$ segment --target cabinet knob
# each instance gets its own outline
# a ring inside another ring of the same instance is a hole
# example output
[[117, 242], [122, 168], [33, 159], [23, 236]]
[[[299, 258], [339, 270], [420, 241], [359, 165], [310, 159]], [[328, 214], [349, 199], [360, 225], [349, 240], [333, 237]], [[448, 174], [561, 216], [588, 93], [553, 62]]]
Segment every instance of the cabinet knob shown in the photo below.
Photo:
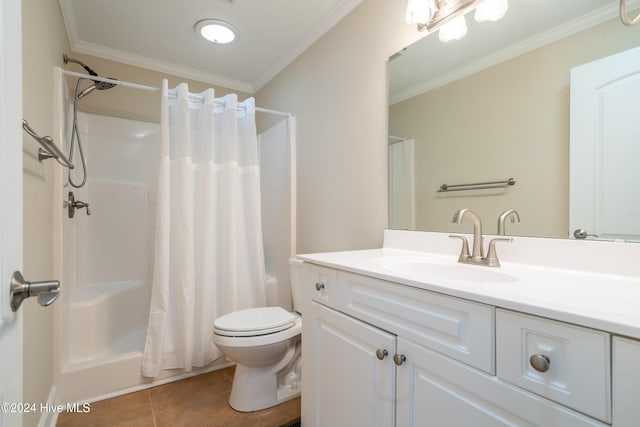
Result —
[[315, 287], [315, 288], [317, 291], [321, 291], [325, 287], [324, 283], [320, 282], [316, 282]]
[[400, 366], [401, 365], [406, 361], [406, 358], [404, 354], [395, 354], [393, 358], [394, 361], [396, 365]]
[[388, 355], [388, 351], [385, 349], [377, 349], [376, 353], [376, 357], [380, 360], [382, 360]]
[[541, 354], [535, 354], [530, 357], [529, 361], [532, 367], [536, 370], [540, 372], [547, 372], [549, 368], [550, 363], [550, 359], [546, 356]]

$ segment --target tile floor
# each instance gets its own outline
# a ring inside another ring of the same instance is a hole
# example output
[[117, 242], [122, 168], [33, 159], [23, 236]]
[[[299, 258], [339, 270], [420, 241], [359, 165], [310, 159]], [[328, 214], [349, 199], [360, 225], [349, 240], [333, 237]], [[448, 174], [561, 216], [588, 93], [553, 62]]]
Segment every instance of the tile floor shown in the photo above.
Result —
[[276, 427], [285, 425], [300, 417], [300, 398], [294, 399], [272, 408], [254, 412], [244, 413], [233, 410], [228, 404], [234, 368], [230, 367], [141, 391], [93, 403], [89, 413], [61, 413], [58, 419], [56, 427], [160, 427], [165, 426], [178, 427], [182, 426], [197, 427], [201, 426], [250, 427]]

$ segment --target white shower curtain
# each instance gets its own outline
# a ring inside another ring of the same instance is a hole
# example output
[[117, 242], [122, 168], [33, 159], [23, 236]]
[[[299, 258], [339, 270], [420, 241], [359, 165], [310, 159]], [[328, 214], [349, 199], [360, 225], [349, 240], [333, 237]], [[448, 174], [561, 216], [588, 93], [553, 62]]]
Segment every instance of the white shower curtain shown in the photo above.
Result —
[[158, 191], [154, 265], [150, 314], [141, 373], [148, 377], [156, 377], [161, 369], [179, 368], [189, 371], [195, 366], [204, 366], [222, 355], [212, 342], [213, 320], [222, 314], [240, 309], [266, 305], [265, 276], [261, 221], [259, 161], [253, 97], [239, 104], [236, 95], [228, 95], [216, 101], [212, 88], [197, 96], [189, 94], [187, 84], [180, 84], [172, 94], [165, 79], [162, 86], [161, 132], [161, 152], [158, 175]]

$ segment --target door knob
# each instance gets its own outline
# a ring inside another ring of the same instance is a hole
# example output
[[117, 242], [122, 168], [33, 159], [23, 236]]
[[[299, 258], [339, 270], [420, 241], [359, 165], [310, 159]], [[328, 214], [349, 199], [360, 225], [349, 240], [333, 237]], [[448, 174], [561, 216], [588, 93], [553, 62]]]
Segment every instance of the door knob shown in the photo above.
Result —
[[598, 237], [598, 235], [594, 234], [588, 234], [586, 230], [582, 229], [576, 229], [573, 234], [575, 239], [585, 239], [588, 237]]
[[24, 299], [33, 296], [37, 296], [38, 302], [41, 306], [47, 306], [54, 302], [58, 297], [60, 292], [59, 288], [60, 284], [57, 280], [35, 282], [30, 282], [25, 280], [19, 270], [15, 271], [12, 276], [10, 286], [10, 303], [12, 311], [17, 311]]
[[377, 349], [376, 353], [376, 357], [380, 360], [382, 360], [388, 355], [388, 351], [385, 349]]

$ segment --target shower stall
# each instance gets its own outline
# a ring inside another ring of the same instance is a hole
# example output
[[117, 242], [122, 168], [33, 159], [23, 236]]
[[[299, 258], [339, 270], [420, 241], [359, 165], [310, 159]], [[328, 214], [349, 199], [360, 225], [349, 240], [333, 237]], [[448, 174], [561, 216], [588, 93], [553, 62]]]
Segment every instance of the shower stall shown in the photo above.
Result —
[[[54, 222], [55, 266], [57, 276], [61, 278], [61, 296], [54, 306], [55, 385], [57, 402], [68, 402], [101, 399], [177, 379], [197, 372], [163, 371], [159, 377], [152, 379], [142, 377], [140, 370], [148, 321], [151, 288], [156, 210], [156, 172], [159, 155], [160, 124], [77, 112], [77, 131], [83, 147], [89, 178], [84, 186], [76, 188], [69, 185], [66, 170], [55, 168]], [[288, 242], [295, 241], [295, 205], [282, 200], [282, 194], [295, 194], [294, 171], [289, 176], [275, 175], [282, 167], [282, 155], [289, 163], [295, 154], [292, 150], [292, 120], [285, 120], [278, 131], [266, 132], [261, 145], [265, 161], [276, 166], [264, 166], [263, 189], [280, 194], [276, 200], [263, 193], [263, 221], [287, 221], [286, 225], [265, 225], [264, 229], [280, 227], [286, 235], [265, 236], [265, 250], [267, 273], [278, 276], [278, 303], [286, 307], [290, 300], [287, 259], [296, 248]], [[72, 128], [73, 104], [62, 70], [57, 68], [55, 81], [56, 103], [54, 114], [59, 127], [55, 133], [63, 149], [67, 151]], [[87, 209], [69, 210], [70, 196], [76, 201], [87, 203]], [[216, 369], [229, 363], [223, 358], [200, 371]]]
[[[68, 199], [71, 193], [75, 199], [89, 203], [89, 211], [79, 210], [69, 219], [68, 210], [63, 210], [62, 233], [62, 295], [59, 306], [59, 339], [60, 376], [57, 384], [65, 399], [83, 398], [137, 385], [141, 382], [139, 369], [144, 343], [150, 295], [150, 276], [153, 244], [155, 160], [154, 154], [159, 138], [159, 124], [81, 113], [77, 117], [80, 137], [84, 145], [86, 162], [91, 168], [91, 178], [86, 185], [78, 189], [63, 185], [63, 199]], [[137, 373], [124, 381], [123, 370]]]

